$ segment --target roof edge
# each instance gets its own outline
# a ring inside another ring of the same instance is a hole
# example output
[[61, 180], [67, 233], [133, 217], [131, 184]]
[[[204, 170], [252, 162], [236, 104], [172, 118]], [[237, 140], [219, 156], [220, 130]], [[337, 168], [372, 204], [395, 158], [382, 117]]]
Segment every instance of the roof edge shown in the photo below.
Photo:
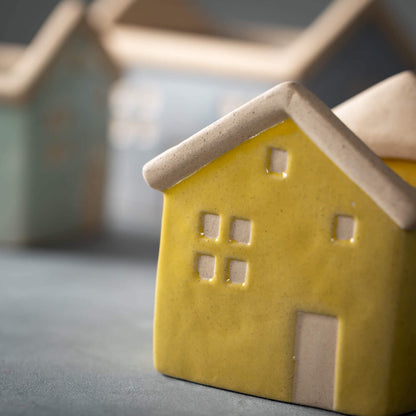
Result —
[[[105, 17], [99, 24], [100, 13], [121, 13], [119, 9], [128, 7], [132, 0], [121, 0], [117, 7], [113, 6], [114, 0], [97, 0], [98, 2], [90, 13], [105, 39], [105, 44], [112, 55], [123, 65], [142, 62], [182, 69], [187, 68], [223, 74], [236, 74], [241, 77], [246, 77], [278, 81], [283, 80], [303, 80], [309, 77], [327, 56], [333, 53], [334, 48], [367, 13], [372, 10], [377, 0], [333, 0], [294, 40], [284, 47], [278, 47], [266, 43], [262, 44], [245, 40], [229, 39], [218, 36], [204, 35], [200, 34], [191, 38], [187, 34], [173, 31], [125, 24], [109, 19], [112, 23], [105, 23]], [[174, 50], [168, 45], [175, 43]], [[232, 47], [233, 54], [228, 53]], [[142, 45], [139, 49], [137, 43]]]
[[397, 175], [339, 120], [325, 104], [303, 86], [294, 82], [287, 82], [278, 85], [207, 127], [175, 147], [169, 149], [146, 164], [143, 168], [143, 175], [147, 183], [156, 190], [164, 191], [185, 179], [221, 155], [263, 131], [290, 117], [308, 136], [321, 151], [331, 160], [355, 183], [402, 229], [416, 229], [416, 190]]
[[88, 8], [88, 19], [96, 29], [100, 32], [104, 32], [109, 30], [113, 26], [114, 26], [122, 14], [130, 7], [134, 0], [95, 0]]
[[14, 101], [21, 101], [27, 96], [29, 91], [40, 77], [45, 67], [47, 67], [69, 35], [80, 22], [83, 14], [83, 4], [78, 0], [64, 0], [55, 7], [31, 42], [25, 49], [21, 56], [11, 68], [0, 79], [0, 99]]
[[16, 103], [20, 103], [26, 100], [38, 82], [42, 77], [45, 71], [53, 61], [63, 45], [73, 32], [78, 28], [83, 26], [86, 27], [89, 34], [95, 38], [102, 53], [109, 65], [114, 78], [118, 73], [117, 67], [107, 52], [102, 46], [101, 41], [93, 28], [88, 23], [85, 14], [85, 8], [83, 4], [80, 0], [64, 0], [55, 7], [29, 45], [22, 51], [20, 56], [5, 74], [0, 75], [0, 101]]
[[[146, 181], [152, 188], [163, 191], [174, 185], [223, 154], [266, 129], [283, 121], [287, 118], [284, 100], [288, 101], [293, 93], [296, 82], [285, 82], [273, 88], [215, 122], [176, 146], [169, 149], [146, 164], [143, 168], [143, 175]], [[273, 101], [275, 110], [266, 112], [258, 111], [265, 103]], [[254, 117], [255, 123], [247, 123], [247, 119], [252, 121]]]

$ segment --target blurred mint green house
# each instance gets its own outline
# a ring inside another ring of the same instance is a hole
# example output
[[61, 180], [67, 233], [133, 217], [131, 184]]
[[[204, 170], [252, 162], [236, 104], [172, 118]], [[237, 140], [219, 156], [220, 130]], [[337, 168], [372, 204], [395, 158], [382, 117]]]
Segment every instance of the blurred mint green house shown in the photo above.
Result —
[[82, 233], [95, 231], [100, 227], [107, 152], [107, 132], [108, 116], [107, 95], [116, 72], [111, 60], [101, 46], [97, 37], [86, 21], [83, 5], [76, 1], [68, 0], [59, 4], [53, 11], [30, 44], [25, 48], [9, 44], [0, 46], [0, 242], [29, 243], [65, 238]]

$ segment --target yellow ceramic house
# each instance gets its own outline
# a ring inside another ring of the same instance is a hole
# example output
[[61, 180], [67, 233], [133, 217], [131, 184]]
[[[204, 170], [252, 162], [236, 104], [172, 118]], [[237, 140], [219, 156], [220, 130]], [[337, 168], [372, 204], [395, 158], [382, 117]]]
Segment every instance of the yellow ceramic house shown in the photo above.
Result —
[[[376, 416], [400, 414], [416, 408], [416, 210], [416, 190], [396, 174], [340, 121], [329, 108], [301, 85], [289, 82], [277, 86], [149, 162], [144, 168], [145, 179], [153, 188], [163, 191], [165, 197], [157, 282], [154, 343], [155, 367], [164, 374], [209, 385], [263, 397], [330, 409], [350, 414]], [[414, 74], [406, 73], [399, 76], [409, 87], [403, 91], [412, 97], [412, 113], [416, 111], [416, 80]], [[416, 130], [415, 119], [409, 121]]]

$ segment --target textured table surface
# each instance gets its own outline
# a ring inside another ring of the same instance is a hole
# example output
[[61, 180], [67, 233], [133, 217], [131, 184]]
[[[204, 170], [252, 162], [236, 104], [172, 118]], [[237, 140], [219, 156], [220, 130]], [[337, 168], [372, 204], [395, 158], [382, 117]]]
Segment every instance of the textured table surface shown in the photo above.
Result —
[[122, 240], [113, 244], [79, 248], [22, 250], [0, 249], [0, 415], [258, 415], [330, 415], [335, 413], [262, 399], [208, 387], [163, 376], [154, 370], [152, 362], [152, 324], [157, 247]]

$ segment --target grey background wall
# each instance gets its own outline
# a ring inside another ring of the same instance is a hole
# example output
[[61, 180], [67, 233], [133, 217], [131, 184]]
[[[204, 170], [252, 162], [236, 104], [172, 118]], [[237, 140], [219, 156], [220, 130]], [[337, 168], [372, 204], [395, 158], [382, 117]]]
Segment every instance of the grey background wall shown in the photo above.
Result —
[[[202, 8], [206, 9], [208, 14], [225, 22], [242, 20], [270, 24], [282, 24], [304, 27], [313, 20], [325, 6], [329, 4], [331, 0], [257, 0], [193, 0]], [[9, 42], [25, 43], [29, 42], [52, 8], [60, 0], [0, 0], [0, 41]], [[382, 0], [400, 20], [403, 24], [404, 29], [408, 32], [416, 45], [416, 0], [411, 0]], [[91, 3], [91, 0], [85, 0], [86, 3]]]

